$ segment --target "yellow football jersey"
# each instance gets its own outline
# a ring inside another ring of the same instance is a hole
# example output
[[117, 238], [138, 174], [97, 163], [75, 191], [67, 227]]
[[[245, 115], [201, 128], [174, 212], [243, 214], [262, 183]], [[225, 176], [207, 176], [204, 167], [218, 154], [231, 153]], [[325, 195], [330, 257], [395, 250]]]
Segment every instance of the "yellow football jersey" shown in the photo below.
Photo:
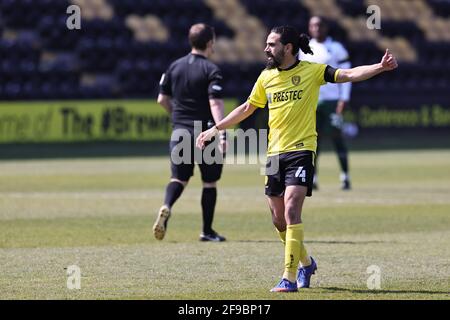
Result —
[[[269, 137], [268, 154], [269, 156], [292, 151], [310, 150], [316, 152], [317, 144], [316, 119], [316, 111], [318, 100], [320, 86], [326, 83], [324, 75], [327, 65], [303, 61], [295, 63], [290, 69], [282, 70], [277, 68], [271, 69], [265, 69], [258, 78], [248, 99], [248, 102], [257, 107], [264, 108], [268, 102], [269, 114]], [[336, 79], [337, 71], [334, 76]]]

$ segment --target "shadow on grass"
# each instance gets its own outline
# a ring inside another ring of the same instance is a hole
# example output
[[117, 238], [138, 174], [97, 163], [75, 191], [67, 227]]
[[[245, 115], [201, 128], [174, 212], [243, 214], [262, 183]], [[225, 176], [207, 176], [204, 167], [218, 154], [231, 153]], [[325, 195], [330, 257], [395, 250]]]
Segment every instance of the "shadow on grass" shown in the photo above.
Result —
[[[304, 241], [304, 243], [309, 244], [307, 243], [314, 244], [353, 244], [357, 245], [366, 244], [389, 243], [395, 243], [391, 241], [380, 241], [376, 240], [372, 241], [335, 241], [331, 240], [329, 241], [313, 240], [309, 240], [311, 241]], [[229, 242], [253, 243], [273, 243], [275, 242], [279, 244], [280, 240], [231, 240]]]
[[397, 243], [393, 241], [381, 241], [377, 240], [367, 241], [337, 241], [331, 240], [327, 241], [315, 240], [312, 240], [308, 241], [304, 241], [305, 243], [324, 244], [369, 244], [388, 243]]
[[373, 290], [351, 289], [346, 288], [330, 287], [319, 287], [322, 289], [331, 291], [336, 292], [347, 292], [365, 294], [445, 294], [449, 295], [450, 293], [449, 291], [439, 291], [417, 290]]

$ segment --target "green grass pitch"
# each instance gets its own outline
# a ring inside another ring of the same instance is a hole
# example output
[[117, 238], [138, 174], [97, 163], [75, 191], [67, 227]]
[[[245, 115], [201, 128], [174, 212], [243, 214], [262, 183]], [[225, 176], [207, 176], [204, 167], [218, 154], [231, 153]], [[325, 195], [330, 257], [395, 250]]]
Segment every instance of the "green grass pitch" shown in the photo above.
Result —
[[[229, 238], [226, 243], [202, 243], [198, 241], [201, 224], [199, 171], [196, 167], [195, 175], [174, 208], [166, 238], [161, 242], [154, 240], [151, 229], [169, 177], [168, 159], [164, 157], [0, 161], [0, 299], [450, 299], [450, 150], [429, 151], [354, 152], [349, 155], [354, 189], [348, 193], [339, 190], [337, 159], [333, 153], [324, 153], [320, 159], [320, 190], [305, 202], [303, 216], [307, 249], [318, 261], [318, 272], [312, 279], [312, 287], [294, 294], [276, 294], [268, 291], [278, 282], [283, 270], [283, 248], [273, 228], [263, 191], [264, 177], [259, 174], [260, 165], [227, 165], [220, 185], [214, 228]], [[68, 290], [66, 268], [75, 264], [81, 268], [81, 290]], [[372, 265], [380, 267], [380, 290], [369, 290], [367, 268]]]

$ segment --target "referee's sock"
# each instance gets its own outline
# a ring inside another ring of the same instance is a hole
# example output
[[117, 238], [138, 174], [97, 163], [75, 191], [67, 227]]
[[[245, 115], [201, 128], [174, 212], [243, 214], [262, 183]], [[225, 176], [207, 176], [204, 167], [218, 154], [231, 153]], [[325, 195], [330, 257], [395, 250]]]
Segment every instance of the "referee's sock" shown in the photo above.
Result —
[[215, 187], [209, 188], [203, 188], [202, 192], [201, 201], [202, 210], [203, 218], [203, 233], [207, 234], [211, 234], [213, 232], [212, 227], [217, 196], [217, 190]]
[[166, 190], [164, 204], [168, 206], [171, 209], [173, 205], [181, 195], [184, 189], [184, 185], [179, 182], [175, 181], [172, 181], [167, 185]]

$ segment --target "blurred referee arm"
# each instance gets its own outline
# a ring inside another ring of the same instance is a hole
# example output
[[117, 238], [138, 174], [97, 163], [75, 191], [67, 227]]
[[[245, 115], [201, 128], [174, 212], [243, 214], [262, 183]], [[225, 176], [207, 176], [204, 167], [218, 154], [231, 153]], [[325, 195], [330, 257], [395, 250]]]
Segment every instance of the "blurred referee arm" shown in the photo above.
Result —
[[398, 67], [396, 59], [389, 51], [387, 48], [386, 51], [380, 63], [375, 64], [371, 65], [366, 65], [353, 68], [349, 69], [338, 69], [336, 77], [336, 83], [350, 82], [354, 82], [363, 81], [371, 78], [376, 75], [386, 71], [390, 71]]
[[219, 133], [220, 130], [223, 130], [241, 122], [243, 120], [250, 116], [257, 108], [247, 101], [236, 108], [220, 121], [215, 123], [217, 124], [213, 127], [201, 133], [197, 138], [196, 143], [197, 147], [203, 149], [206, 142], [211, 140], [215, 136]]
[[169, 114], [169, 116], [172, 112], [171, 100], [171, 96], [169, 96], [161, 93], [158, 95], [157, 102], [164, 107]]
[[220, 122], [224, 117], [224, 103], [222, 99], [210, 98], [209, 101], [211, 113], [213, 117], [216, 124]]
[[224, 112], [223, 89], [222, 84], [223, 78], [222, 74], [219, 68], [214, 68], [211, 72], [209, 76], [208, 97], [209, 101], [210, 109], [215, 125], [213, 128], [217, 131], [214, 135], [220, 132], [220, 140], [219, 147], [222, 153], [225, 153], [227, 149], [227, 145], [225, 128], [220, 129], [222, 130], [217, 130], [217, 126], [224, 118]]
[[[216, 124], [220, 122], [224, 117], [224, 103], [222, 99], [214, 98], [210, 97], [209, 102], [211, 113]], [[222, 153], [226, 152], [227, 149], [226, 134], [225, 130], [221, 130], [220, 133], [220, 149]]]

